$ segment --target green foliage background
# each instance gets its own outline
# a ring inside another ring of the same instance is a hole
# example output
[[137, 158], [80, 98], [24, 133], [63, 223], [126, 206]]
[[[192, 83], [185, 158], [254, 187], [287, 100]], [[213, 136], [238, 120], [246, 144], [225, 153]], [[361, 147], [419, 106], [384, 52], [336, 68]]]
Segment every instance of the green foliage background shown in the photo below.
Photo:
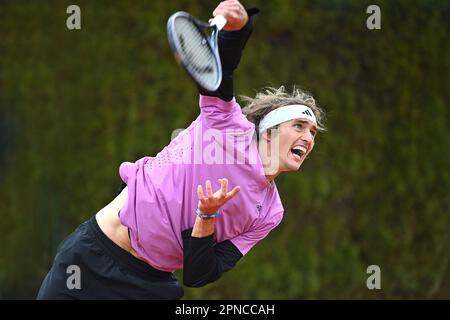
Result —
[[[277, 181], [286, 211], [283, 223], [239, 262], [238, 266], [215, 283], [200, 289], [186, 289], [185, 299], [339, 299], [450, 298], [449, 135], [449, 36], [450, 6], [448, 1], [342, 1], [256, 0], [242, 2], [249, 6], [256, 5], [262, 10], [236, 76], [236, 94], [254, 95], [261, 87], [298, 84], [312, 92], [328, 113], [328, 132], [318, 137], [314, 152], [299, 172], [280, 176]], [[186, 127], [198, 114], [198, 98], [194, 86], [173, 60], [166, 38], [166, 20], [172, 12], [184, 10], [206, 20], [217, 3], [213, 1], [14, 1], [0, 1], [0, 298], [34, 298], [53, 257], [57, 244], [79, 224], [90, 217], [113, 198], [119, 185], [118, 167], [122, 161], [133, 161], [145, 155], [154, 155], [167, 144], [174, 129]], [[82, 13], [82, 30], [70, 32], [66, 27], [66, 7], [76, 2]], [[369, 31], [366, 27], [366, 8], [371, 4], [379, 4], [382, 14], [382, 30]], [[382, 290], [371, 290], [366, 288], [367, 266], [380, 265], [382, 273]]]

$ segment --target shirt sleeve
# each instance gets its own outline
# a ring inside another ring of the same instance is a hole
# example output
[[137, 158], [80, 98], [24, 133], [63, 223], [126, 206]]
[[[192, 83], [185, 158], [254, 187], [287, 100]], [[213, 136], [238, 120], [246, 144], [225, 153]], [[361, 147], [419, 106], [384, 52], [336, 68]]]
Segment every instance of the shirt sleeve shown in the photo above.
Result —
[[193, 227], [182, 232], [184, 256], [183, 282], [186, 286], [193, 287], [201, 287], [207, 284], [215, 281], [220, 278], [223, 273], [232, 269], [242, 256], [239, 250], [228, 240], [215, 244], [212, 235], [200, 238], [191, 237]]
[[234, 98], [230, 101], [225, 101], [217, 97], [200, 95], [199, 101], [200, 111], [200, 116], [203, 123], [207, 128], [213, 128], [218, 130], [235, 129], [239, 129], [245, 132], [254, 130], [254, 124], [248, 121], [246, 117], [242, 113], [239, 105]]
[[236, 237], [231, 239], [231, 241], [239, 250], [243, 255], [247, 254], [253, 246], [255, 246], [259, 241], [263, 239], [275, 228], [282, 222], [283, 212], [281, 212], [268, 219], [264, 220], [254, 226], [248, 231]]

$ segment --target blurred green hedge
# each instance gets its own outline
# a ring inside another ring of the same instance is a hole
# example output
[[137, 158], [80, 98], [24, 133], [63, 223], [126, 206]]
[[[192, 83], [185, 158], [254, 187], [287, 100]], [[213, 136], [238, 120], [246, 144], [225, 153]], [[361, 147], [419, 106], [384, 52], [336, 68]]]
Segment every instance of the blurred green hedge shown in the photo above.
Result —
[[[299, 172], [280, 176], [277, 183], [286, 211], [281, 225], [217, 282], [200, 289], [186, 289], [185, 298], [222, 299], [337, 299], [450, 298], [449, 115], [448, 108], [450, 75], [449, 26], [450, 6], [448, 1], [342, 1], [255, 0], [243, 2], [249, 6], [256, 5], [262, 10], [236, 76], [236, 94], [254, 95], [263, 86], [299, 85], [312, 92], [328, 113], [328, 132], [318, 137], [314, 152]], [[69, 31], [66, 27], [66, 9], [73, 1], [1, 1], [0, 8], [0, 298], [34, 298], [42, 280], [49, 268], [58, 243], [80, 223], [94, 214], [114, 197], [119, 184], [118, 167], [120, 163], [155, 154], [167, 144], [174, 129], [186, 127], [198, 114], [198, 98], [194, 86], [173, 60], [166, 38], [166, 21], [171, 13], [183, 9], [203, 19], [208, 19], [216, 1], [77, 1], [82, 13], [81, 31]], [[380, 5], [382, 29], [371, 31], [366, 28], [366, 7], [371, 4]], [[366, 288], [367, 266], [380, 265], [383, 289], [370, 291]]]

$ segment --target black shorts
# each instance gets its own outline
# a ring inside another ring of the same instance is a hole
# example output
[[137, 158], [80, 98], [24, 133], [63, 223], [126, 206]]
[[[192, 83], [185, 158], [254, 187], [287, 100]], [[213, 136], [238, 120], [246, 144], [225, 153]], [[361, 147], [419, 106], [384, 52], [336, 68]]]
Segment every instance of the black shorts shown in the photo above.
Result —
[[178, 282], [173, 273], [156, 270], [146, 263], [138, 259], [118, 246], [104, 234], [98, 225], [95, 216], [82, 224], [59, 245], [53, 264], [42, 284], [36, 299], [180, 299], [184, 293], [183, 288]]

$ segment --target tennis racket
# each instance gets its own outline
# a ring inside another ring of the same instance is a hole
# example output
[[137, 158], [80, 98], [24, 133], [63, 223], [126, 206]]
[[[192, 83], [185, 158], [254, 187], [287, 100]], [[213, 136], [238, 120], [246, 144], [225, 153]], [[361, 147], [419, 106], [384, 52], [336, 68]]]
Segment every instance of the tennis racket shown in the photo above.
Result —
[[[206, 23], [195, 18], [187, 12], [175, 12], [168, 20], [167, 27], [168, 40], [172, 51], [178, 64], [179, 64], [186, 70], [189, 75], [200, 87], [209, 91], [216, 91], [220, 85], [222, 78], [222, 72], [217, 39], [219, 31], [226, 25], [226, 18], [221, 15], [214, 17], [210, 24]], [[208, 36], [207, 31], [211, 31], [211, 37]]]

